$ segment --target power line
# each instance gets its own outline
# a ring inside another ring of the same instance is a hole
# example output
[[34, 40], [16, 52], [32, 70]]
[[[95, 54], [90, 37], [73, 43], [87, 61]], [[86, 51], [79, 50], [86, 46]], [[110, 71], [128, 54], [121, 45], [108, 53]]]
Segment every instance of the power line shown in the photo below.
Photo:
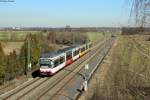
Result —
[[144, 22], [149, 22], [150, 20], [150, 0], [132, 0], [132, 4], [131, 9], [130, 18], [133, 17], [135, 22], [135, 25], [138, 27], [149, 27], [150, 25]]

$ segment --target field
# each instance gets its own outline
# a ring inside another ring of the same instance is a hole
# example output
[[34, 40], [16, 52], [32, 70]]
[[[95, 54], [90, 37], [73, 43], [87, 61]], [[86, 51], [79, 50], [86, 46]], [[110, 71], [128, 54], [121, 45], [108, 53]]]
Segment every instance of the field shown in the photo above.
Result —
[[27, 34], [32, 33], [34, 34], [38, 32], [30, 31], [25, 31], [27, 32], [23, 31], [0, 31], [0, 40], [3, 47], [3, 49], [6, 55], [7, 54], [8, 54], [14, 50], [18, 53], [20, 52], [20, 49], [23, 44], [23, 40], [24, 40]]
[[88, 32], [87, 34], [89, 38], [90, 41], [93, 42], [98, 39], [101, 39], [103, 36], [104, 35], [100, 32]]
[[20, 41], [18, 40], [22, 41], [26, 36], [28, 34], [33, 33], [31, 34], [36, 34], [39, 32], [37, 31], [0, 31], [0, 39], [1, 41], [12, 40], [16, 40]]
[[[24, 38], [25, 40], [26, 35], [31, 33], [32, 34], [37, 34], [41, 32], [39, 31], [0, 31], [0, 40], [2, 44], [5, 54], [8, 54], [14, 50], [16, 50], [17, 53], [21, 52], [20, 51], [20, 49], [23, 44]], [[90, 41], [94, 42], [95, 41], [98, 39], [100, 39], [104, 36], [103, 35], [101, 32], [87, 32], [87, 35]], [[55, 33], [57, 34], [65, 36], [66, 35], [62, 35], [66, 33], [60, 32], [58, 32], [60, 33]], [[45, 33], [41, 33], [46, 35], [49, 33], [47, 32]], [[75, 34], [77, 33], [72, 33]]]
[[17, 52], [18, 55], [20, 52], [21, 47], [23, 44], [23, 42], [9, 42], [5, 41], [7, 42], [1, 42], [3, 47], [3, 49], [6, 55], [7, 53], [7, 55], [14, 50]]
[[[40, 32], [38, 31], [0, 31], [0, 40], [11, 40], [11, 38], [17, 40], [23, 40], [26, 36], [26, 35], [31, 33], [32, 34], [37, 34]], [[101, 38], [103, 35], [103, 33], [99, 32], [87, 32], [87, 34], [90, 40], [93, 41], [97, 39], [97, 38]]]

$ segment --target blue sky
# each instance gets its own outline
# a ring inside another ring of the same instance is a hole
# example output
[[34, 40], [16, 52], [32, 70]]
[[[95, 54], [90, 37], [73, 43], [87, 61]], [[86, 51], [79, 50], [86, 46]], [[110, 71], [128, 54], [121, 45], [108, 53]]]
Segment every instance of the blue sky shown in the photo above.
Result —
[[60, 27], [68, 25], [70, 25], [73, 27], [85, 27], [83, 26], [93, 27], [114, 26], [127, 25], [127, 23], [129, 16], [129, 7], [125, 6], [125, 0], [14, 0], [14, 2], [0, 2], [0, 27], [11, 26], [24, 26], [28, 27], [32, 26], [55, 27]]

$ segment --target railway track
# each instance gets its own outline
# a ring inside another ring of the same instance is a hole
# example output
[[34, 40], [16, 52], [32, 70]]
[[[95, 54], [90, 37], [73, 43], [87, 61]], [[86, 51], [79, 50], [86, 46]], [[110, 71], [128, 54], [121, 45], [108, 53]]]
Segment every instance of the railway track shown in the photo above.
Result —
[[68, 73], [70, 74], [68, 75], [58, 82], [55, 82], [57, 83], [52, 86], [52, 87], [46, 89], [48, 90], [45, 91], [34, 100], [48, 100], [46, 99], [50, 100], [55, 96], [56, 96], [59, 91], [67, 84], [79, 73], [80, 73], [80, 71], [84, 69], [84, 65], [90, 61], [94, 56], [95, 58], [95, 54], [96, 55], [101, 51], [99, 50], [93, 55], [91, 55], [93, 56], [89, 58], [87, 62], [86, 60], [84, 63], [83, 62], [81, 66], [79, 66], [76, 68], [75, 69], [73, 73], [72, 72]]
[[[6, 89], [11, 85], [9, 84], [5, 86], [0, 88], [0, 96], [1, 96], [6, 93], [5, 89]], [[23, 84], [26, 83], [28, 82], [28, 83], [29, 84], [24, 84], [27, 85], [28, 86], [35, 82], [37, 79], [33, 78], [35, 79], [32, 79], [32, 81], [28, 80], [31, 82], [29, 82], [28, 81], [23, 83]], [[96, 43], [94, 41], [94, 47], [97, 47], [95, 45]], [[17, 91], [20, 91], [22, 89], [24, 88], [22, 88]], [[102, 40], [100, 40], [95, 41], [98, 42]], [[15, 89], [17, 88], [19, 87], [15, 87]], [[8, 91], [7, 91], [8, 93], [10, 92]], [[10, 90], [11, 91], [14, 89]], [[24, 86], [24, 87], [25, 87], [26, 86]], [[4, 93], [4, 91], [5, 91], [5, 92]], [[11, 96], [11, 95], [10, 94], [10, 96]]]
[[[65, 73], [64, 73], [61, 71], [53, 77], [41, 78], [37, 78], [29, 82], [21, 87], [17, 89], [12, 92], [8, 93], [8, 95], [0, 96], [1, 99], [8, 100], [26, 100], [27, 98], [29, 99], [33, 99], [34, 97], [34, 100], [42, 98], [44, 94], [50, 90], [54, 89], [54, 87], [59, 86], [57, 85], [62, 83], [62, 80], [70, 79], [71, 80], [75, 74], [77, 74], [83, 67], [80, 66], [86, 63], [84, 62], [83, 64], [83, 62], [88, 56], [92, 56], [94, 52], [96, 56], [96, 53], [95, 53], [98, 49], [98, 48], [105, 42], [101, 43], [93, 47], [91, 51], [87, 56], [87, 53], [84, 57], [80, 58], [80, 62], [76, 63], [78, 62], [73, 63], [72, 65], [68, 67], [70, 69], [68, 70], [73, 70], [71, 71], [66, 71], [64, 69]], [[55, 94], [57, 92], [56, 90]], [[73, 68], [70, 67], [72, 66]], [[74, 72], [73, 74], [72, 71]], [[67, 78], [70, 77], [72, 78]], [[65, 81], [64, 83], [66, 83]]]
[[[28, 94], [25, 94], [18, 98], [17, 99], [17, 100], [21, 99], [19, 100], [25, 100], [26, 98], [31, 99], [34, 97], [34, 100], [38, 100], [39, 99], [47, 92], [60, 83], [63, 83], [61, 81], [65, 79], [67, 79], [68, 76], [71, 76], [69, 75], [73, 73], [71, 72], [75, 70], [79, 68], [77, 67], [82, 67], [80, 66], [81, 64], [84, 65], [82, 60], [79, 64], [78, 62], [73, 69], [70, 70], [73, 70], [68, 72], [69, 71], [64, 72], [66, 73], [60, 76], [62, 77], [57, 77], [52, 80], [51, 79], [51, 83], [50, 81], [46, 83], [43, 83], [41, 87], [36, 89], [36, 90], [35, 89], [32, 91], [28, 92]], [[94, 51], [90, 54], [92, 55]], [[39, 90], [44, 90], [42, 92]], [[33, 91], [37, 91], [38, 92], [35, 92]], [[97, 50], [96, 48], [95, 52]], [[34, 94], [33, 96], [33, 92], [34, 92]], [[36, 95], [37, 94], [39, 95]]]
[[[54, 81], [54, 82], [49, 85], [49, 87], [48, 87], [42, 90], [45, 90], [39, 93], [36, 93], [39, 95], [35, 97], [34, 100], [45, 100], [49, 99], [47, 100], [52, 99], [56, 94], [57, 96], [57, 94], [67, 83], [68, 85], [68, 81], [69, 83], [79, 72], [80, 74], [80, 71], [84, 69], [84, 65], [87, 63], [101, 51], [101, 49], [97, 51], [96, 49], [96, 53], [89, 58], [88, 61], [86, 61], [80, 64], [76, 67], [73, 69], [73, 73], [72, 71], [68, 72], [65, 76], [61, 77], [61, 79], [58, 79]], [[23, 99], [23, 100], [27, 98], [25, 97], [21, 99]], [[31, 99], [30, 97], [29, 99]]]
[[[20, 92], [22, 90], [31, 85], [37, 81], [41, 79], [39, 77], [34, 79], [33, 78], [30, 82], [29, 80], [26, 84], [24, 84], [20, 87], [15, 88], [15, 89], [10, 91], [6, 93], [1, 95], [1, 98], [2, 96], [5, 100], [6, 99], [10, 97], [16, 93]], [[4, 96], [3, 97], [3, 95], [4, 95]]]

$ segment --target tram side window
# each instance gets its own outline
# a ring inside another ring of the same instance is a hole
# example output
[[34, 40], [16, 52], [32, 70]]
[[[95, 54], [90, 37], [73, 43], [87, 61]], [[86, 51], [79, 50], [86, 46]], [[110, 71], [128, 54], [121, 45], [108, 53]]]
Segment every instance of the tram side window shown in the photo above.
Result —
[[60, 63], [60, 59], [56, 59], [54, 62], [54, 67], [57, 67]]
[[74, 54], [73, 55], [75, 56], [79, 54], [79, 50], [74, 51]]
[[60, 64], [64, 63], [65, 61], [65, 57], [63, 56], [61, 57], [60, 58]]
[[86, 49], [88, 49], [88, 45], [86, 45]]
[[80, 50], [79, 49], [76, 51], [76, 55], [78, 55]]
[[82, 47], [81, 50], [81, 52], [84, 52], [85, 51], [85, 47]]
[[89, 44], [89, 48], [93, 47], [92, 46], [92, 44]]
[[73, 56], [76, 56], [76, 51], [74, 51], [73, 54]]
[[72, 58], [72, 51], [70, 51], [66, 53], [66, 56], [67, 60], [71, 58]]
[[82, 47], [81, 50], [82, 53], [84, 51]]
[[78, 49], [77, 52], [78, 55], [80, 53], [80, 49]]

